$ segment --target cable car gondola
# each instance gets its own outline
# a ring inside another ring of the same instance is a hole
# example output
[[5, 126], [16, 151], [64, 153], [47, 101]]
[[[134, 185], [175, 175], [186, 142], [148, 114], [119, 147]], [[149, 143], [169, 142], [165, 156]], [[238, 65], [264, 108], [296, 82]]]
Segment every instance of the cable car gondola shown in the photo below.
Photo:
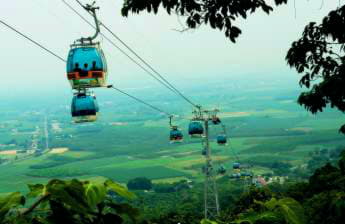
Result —
[[107, 72], [107, 65], [105, 57], [99, 43], [93, 43], [90, 41], [89, 43], [79, 42], [72, 45], [68, 55], [67, 64], [67, 73], [68, 79], [71, 85], [72, 89], [93, 88], [102, 87], [106, 86]]
[[230, 175], [230, 179], [237, 179], [241, 178], [241, 177], [240, 173], [234, 173]]
[[224, 175], [226, 172], [226, 168], [224, 166], [220, 166], [217, 171], [218, 174], [220, 175]]
[[240, 169], [240, 163], [233, 163], [233, 169]]
[[86, 93], [79, 93], [74, 96], [72, 100], [71, 111], [72, 116], [75, 123], [91, 122], [96, 120], [97, 118], [97, 114], [99, 111], [98, 103], [97, 102], [96, 97]]
[[207, 151], [205, 147], [202, 151], [202, 155], [205, 156], [207, 155]]
[[242, 172], [241, 175], [241, 177], [249, 177], [249, 178], [253, 177], [253, 174], [250, 172]]
[[189, 125], [189, 127], [188, 132], [191, 137], [201, 137], [204, 133], [204, 129], [201, 123], [197, 121], [192, 121]]
[[99, 22], [95, 11], [100, 8], [94, 6], [95, 2], [91, 5], [82, 6], [94, 17], [96, 32], [93, 36], [87, 37], [83, 37], [75, 41], [72, 45], [68, 55], [66, 67], [67, 73], [67, 77], [71, 85], [72, 89], [77, 90], [73, 98], [72, 103], [71, 111], [73, 119], [76, 123], [96, 121], [99, 108], [95, 96], [88, 94], [88, 88], [104, 87], [106, 86], [107, 72], [107, 63], [99, 42], [95, 41], [100, 31]]
[[177, 126], [173, 126], [171, 131], [170, 132], [170, 139], [171, 143], [180, 142], [184, 141], [183, 140], [183, 135], [181, 131], [179, 130]]
[[173, 124], [172, 120], [174, 117], [174, 115], [170, 115], [169, 118], [169, 124], [171, 128], [170, 135], [170, 142], [173, 143], [178, 143], [183, 141], [183, 133], [179, 130], [178, 126], [174, 125]]
[[107, 65], [105, 57], [99, 42], [94, 42], [100, 32], [100, 24], [97, 18], [96, 10], [100, 8], [94, 6], [95, 2], [91, 5], [87, 5], [83, 8], [93, 15], [95, 22], [96, 33], [92, 36], [85, 38], [84, 37], [75, 41], [72, 45], [68, 55], [67, 64], [67, 76], [73, 89], [79, 90], [89, 88], [104, 87], [106, 86], [107, 72]]
[[226, 135], [218, 135], [217, 137], [217, 141], [218, 145], [226, 145], [227, 141], [227, 139]]

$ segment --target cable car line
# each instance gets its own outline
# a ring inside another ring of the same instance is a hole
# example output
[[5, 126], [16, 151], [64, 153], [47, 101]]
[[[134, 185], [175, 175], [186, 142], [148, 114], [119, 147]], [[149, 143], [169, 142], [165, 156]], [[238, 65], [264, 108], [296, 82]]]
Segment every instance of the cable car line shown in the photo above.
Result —
[[[161, 80], [163, 80], [166, 85], [164, 86], [168, 85], [170, 87], [169, 89], [176, 93], [176, 94], [180, 96], [194, 107], [198, 108], [198, 105], [194, 103], [187, 97], [182, 93], [175, 87], [155, 69], [145, 60], [140, 56], [130, 47], [118, 36], [109, 28], [102, 22], [100, 20], [100, 25], [104, 27], [111, 35], [119, 41], [132, 53], [143, 63], [154, 72], [157, 76], [161, 78], [160, 83], [162, 83]], [[75, 1], [82, 7], [85, 8], [85, 6], [78, 0]], [[62, 0], [62, 1], [66, 3], [65, 0]]]
[[4, 25], [5, 26], [18, 34], [31, 42], [42, 49], [55, 57], [61, 61], [65, 63], [66, 63], [66, 60], [61, 57], [47, 48], [45, 47], [41, 44], [34, 40], [28, 36], [19, 31], [12, 26], [0, 19], [0, 23]]
[[107, 88], [110, 88], [115, 90], [135, 100], [153, 109], [170, 117], [173, 116], [173, 115], [160, 109], [159, 108], [148, 103], [143, 100], [140, 99], [136, 97], [125, 92], [124, 91], [117, 88], [112, 85], [108, 85], [110, 86], [107, 86]]
[[103, 23], [99, 24], [104, 27], [108, 32], [118, 40], [129, 50], [136, 56], [138, 57], [140, 61], [141, 61], [148, 67], [158, 76], [168, 85], [174, 90], [174, 92], [181, 96], [184, 99], [193, 106], [196, 107], [197, 107], [197, 105], [184, 95], [168, 81], [158, 72], [149, 64], [133, 50], [124, 42], [114, 33]]
[[[134, 63], [147, 73], [153, 78], [155, 79], [171, 91], [175, 93], [174, 89], [173, 89], [161, 80], [158, 78], [151, 72], [129, 55], [112, 41], [109, 37], [107, 37], [104, 33], [100, 32], [101, 36], [107, 40], [111, 45], [117, 49], [124, 55]], [[64, 0], [61, 0], [66, 6], [79, 16], [82, 20], [88, 24], [93, 28], [96, 29], [96, 27], [84, 17], [68, 3]]]
[[[25, 38], [26, 39], [33, 43], [37, 46], [46, 51], [57, 58], [59, 60], [65, 63], [67, 61], [50, 50], [31, 38], [19, 31], [7, 23], [1, 20], [0, 19], [0, 23], [1, 23], [10, 29], [14, 31]], [[151, 108], [170, 117], [170, 116], [174, 116], [162, 110], [157, 107], [150, 104], [136, 97], [129, 94], [124, 91], [117, 88], [112, 85], [106, 87], [114, 89], [117, 91], [139, 102], [146, 105]]]

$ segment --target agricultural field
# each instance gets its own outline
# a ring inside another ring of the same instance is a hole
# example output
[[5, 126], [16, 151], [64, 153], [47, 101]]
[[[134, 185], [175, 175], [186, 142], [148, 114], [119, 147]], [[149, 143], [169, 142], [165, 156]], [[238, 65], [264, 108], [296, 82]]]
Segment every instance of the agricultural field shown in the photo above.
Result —
[[[155, 104], [179, 114], [174, 123], [179, 125], [185, 136], [184, 142], [177, 144], [170, 144], [168, 140], [169, 134], [168, 120], [163, 114], [157, 114], [144, 106], [135, 104], [129, 104], [127, 98], [119, 97], [113, 102], [109, 96], [104, 95], [104, 101], [100, 101], [101, 114], [97, 122], [85, 124], [73, 124], [70, 119], [68, 103], [63, 101], [44, 110], [36, 109], [32, 104], [26, 113], [12, 109], [8, 111], [1, 111], [0, 126], [0, 151], [13, 150], [29, 150], [35, 137], [38, 143], [38, 152], [27, 156], [17, 155], [0, 155], [0, 193], [17, 190], [24, 191], [27, 183], [45, 182], [52, 178], [111, 179], [124, 183], [133, 178], [145, 176], [152, 179], [154, 183], [169, 183], [185, 179], [189, 179], [197, 182], [202, 180], [203, 175], [201, 171], [204, 161], [202, 150], [201, 139], [192, 139], [187, 136], [188, 122], [185, 118], [191, 118], [189, 106], [183, 104], [175, 98], [165, 98], [145, 91], [142, 95]], [[222, 111], [219, 115], [226, 127], [229, 143], [225, 146], [218, 146], [215, 141], [216, 137], [223, 130], [218, 126], [211, 126], [210, 134], [212, 153], [215, 167], [224, 166], [228, 169], [228, 174], [232, 173], [232, 163], [239, 162], [246, 164], [255, 175], [262, 175], [272, 172], [271, 165], [276, 162], [288, 163], [293, 167], [303, 166], [309, 161], [311, 152], [325, 148], [331, 150], [335, 148], [345, 146], [345, 137], [338, 133], [338, 129], [345, 121], [342, 114], [336, 111], [328, 110], [316, 116], [309, 113], [295, 103], [299, 90], [279, 87], [270, 83], [244, 88], [238, 88], [228, 92], [229, 86], [219, 82], [219, 88], [197, 95], [191, 93], [191, 97], [201, 99], [211, 108], [217, 106], [214, 102], [223, 102], [219, 106]], [[46, 116], [48, 120], [49, 140], [49, 148], [59, 148], [51, 153], [45, 148], [44, 121]]]

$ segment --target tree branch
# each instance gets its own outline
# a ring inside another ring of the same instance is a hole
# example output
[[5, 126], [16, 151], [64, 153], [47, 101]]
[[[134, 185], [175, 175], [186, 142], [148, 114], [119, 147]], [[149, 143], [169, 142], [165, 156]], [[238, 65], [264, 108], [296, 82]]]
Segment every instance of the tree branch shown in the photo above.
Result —
[[50, 196], [50, 194], [47, 194], [43, 196], [32, 205], [32, 206], [25, 210], [21, 212], [21, 215], [24, 216], [32, 212], [36, 207], [40, 205], [41, 201], [42, 202]]
[[180, 30], [178, 29], [171, 29], [174, 31], [182, 33], [187, 31], [191, 29], [189, 28], [185, 28], [181, 29]]

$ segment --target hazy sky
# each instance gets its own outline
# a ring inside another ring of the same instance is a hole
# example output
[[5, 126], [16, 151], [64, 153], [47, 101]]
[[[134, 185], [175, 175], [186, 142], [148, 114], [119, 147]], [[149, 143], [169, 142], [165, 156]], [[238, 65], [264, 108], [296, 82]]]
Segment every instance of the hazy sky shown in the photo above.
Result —
[[[176, 16], [168, 16], [162, 11], [159, 16], [144, 14], [131, 16], [127, 18], [121, 17], [120, 12], [122, 0], [97, 0], [98, 4], [101, 8], [99, 14], [102, 21], [109, 26], [125, 41], [169, 79], [176, 84], [190, 80], [205, 78], [205, 82], [210, 78], [219, 77], [240, 78], [247, 79], [251, 76], [270, 75], [278, 79], [288, 76], [295, 80], [298, 76], [288, 68], [284, 59], [286, 52], [293, 41], [299, 37], [305, 25], [310, 21], [318, 21], [330, 11], [338, 6], [338, 0], [325, 0], [324, 6], [320, 10], [321, 0], [296, 0], [296, 19], [294, 9], [293, 0], [286, 6], [279, 7], [269, 16], [261, 12], [249, 17], [249, 19], [238, 22], [243, 32], [237, 43], [233, 44], [225, 38], [223, 33], [206, 27], [190, 32], [180, 33], [172, 30], [181, 27]], [[0, 60], [2, 83], [1, 94], [23, 94], [28, 89], [33, 89], [37, 92], [61, 91], [66, 92], [70, 91], [70, 87], [66, 79], [64, 64], [22, 38], [0, 24], [1, 39], [0, 46]], [[70, 44], [82, 35], [87, 36], [94, 31], [59, 0], [11, 0], [2, 2], [0, 10], [0, 18], [62, 56], [66, 57]], [[105, 41], [103, 47], [107, 57], [109, 66], [109, 83], [115, 83], [121, 87], [139, 87], [145, 85], [158, 85], [151, 78]], [[67, 0], [84, 15], [92, 21], [90, 17], [72, 0]]]

